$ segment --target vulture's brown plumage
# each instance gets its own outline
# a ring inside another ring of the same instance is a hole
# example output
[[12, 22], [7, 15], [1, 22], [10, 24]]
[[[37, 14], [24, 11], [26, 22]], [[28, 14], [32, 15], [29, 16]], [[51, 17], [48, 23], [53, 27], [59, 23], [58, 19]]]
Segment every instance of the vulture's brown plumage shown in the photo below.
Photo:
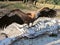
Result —
[[[7, 14], [0, 18], [0, 28], [2, 28], [6, 27], [12, 23], [15, 22], [21, 24], [21, 25], [25, 23], [29, 25], [29, 23], [33, 23], [36, 19], [40, 17], [52, 17], [56, 16], [56, 11], [47, 7], [44, 7], [44, 8], [39, 11], [38, 11], [37, 15], [30, 13], [25, 13], [18, 9], [13, 10], [11, 11]], [[37, 18], [35, 18], [36, 16]]]
[[56, 15], [56, 11], [47, 7], [42, 8], [38, 13], [37, 12], [38, 17], [55, 17]]
[[31, 14], [25, 13], [18, 9], [13, 10], [11, 11], [0, 19], [0, 27], [2, 28], [6, 27], [12, 23], [15, 22], [21, 24], [21, 25], [25, 23], [29, 25], [29, 23], [32, 23], [35, 19], [31, 17]]

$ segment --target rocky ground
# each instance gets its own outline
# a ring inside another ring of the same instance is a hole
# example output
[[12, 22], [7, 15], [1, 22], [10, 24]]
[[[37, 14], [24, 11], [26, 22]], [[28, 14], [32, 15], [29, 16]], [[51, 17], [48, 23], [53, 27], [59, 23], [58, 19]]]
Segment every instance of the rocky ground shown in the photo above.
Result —
[[[30, 27], [27, 25], [26, 24], [20, 25], [16, 23], [13, 23], [6, 28], [5, 27], [3, 31], [0, 32], [3, 33], [7, 34], [8, 38], [7, 38], [4, 36], [0, 36], [5, 38], [1, 39], [3, 40], [0, 40], [0, 45], [59, 45], [60, 43], [60, 30], [59, 32], [60, 28], [60, 20], [59, 19], [51, 18], [41, 18], [37, 19], [33, 24], [33, 28], [32, 26]], [[54, 35], [49, 35], [53, 33], [54, 33]]]

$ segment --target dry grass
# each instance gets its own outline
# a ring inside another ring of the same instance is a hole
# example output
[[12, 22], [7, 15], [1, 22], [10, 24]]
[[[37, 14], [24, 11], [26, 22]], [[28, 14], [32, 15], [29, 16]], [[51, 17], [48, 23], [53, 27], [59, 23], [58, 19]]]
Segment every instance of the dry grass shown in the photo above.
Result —
[[46, 7], [53, 8], [55, 6], [54, 10], [55, 9], [60, 9], [60, 5], [56, 5], [50, 4], [45, 4], [37, 3], [37, 6], [43, 8], [41, 7]]
[[[54, 5], [51, 4], [41, 4], [41, 3], [37, 3], [37, 5], [35, 6], [31, 4], [28, 3], [28, 4], [24, 4], [23, 2], [19, 2], [18, 0], [17, 2], [15, 1], [15, 2], [11, 2], [11, 1], [10, 2], [0, 2], [0, 6], [2, 3], [3, 5], [11, 5], [6, 7], [6, 8], [11, 8], [12, 10], [14, 8], [26, 9], [27, 10], [28, 9], [28, 10], [36, 10], [36, 9], [39, 9], [43, 7], [49, 7], [49, 8], [53, 8], [54, 7]], [[55, 5], [55, 9], [60, 9], [60, 6], [59, 5]], [[12, 7], [12, 8], [11, 7]]]

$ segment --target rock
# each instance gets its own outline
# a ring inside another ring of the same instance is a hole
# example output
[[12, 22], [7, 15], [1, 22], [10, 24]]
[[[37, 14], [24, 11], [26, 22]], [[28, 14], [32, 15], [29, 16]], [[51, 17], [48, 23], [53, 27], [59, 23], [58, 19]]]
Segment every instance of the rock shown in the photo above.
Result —
[[[55, 34], [57, 34], [59, 30], [58, 29], [58, 28], [60, 25], [59, 26], [60, 22], [58, 22], [58, 21], [54, 19], [52, 20], [48, 18], [44, 19], [38, 18], [35, 22], [34, 20], [33, 26], [30, 27], [26, 24], [21, 25], [16, 23], [13, 23], [10, 25], [5, 29], [4, 30], [3, 32], [9, 35], [7, 36], [10, 38], [11, 38], [20, 36], [21, 38], [25, 37], [30, 38], [34, 38], [40, 35], [48, 32], [50, 34], [54, 33], [54, 35], [49, 35], [51, 36], [55, 36]], [[47, 20], [48, 19], [50, 20]], [[60, 28], [59, 27], [59, 29], [60, 29]]]

